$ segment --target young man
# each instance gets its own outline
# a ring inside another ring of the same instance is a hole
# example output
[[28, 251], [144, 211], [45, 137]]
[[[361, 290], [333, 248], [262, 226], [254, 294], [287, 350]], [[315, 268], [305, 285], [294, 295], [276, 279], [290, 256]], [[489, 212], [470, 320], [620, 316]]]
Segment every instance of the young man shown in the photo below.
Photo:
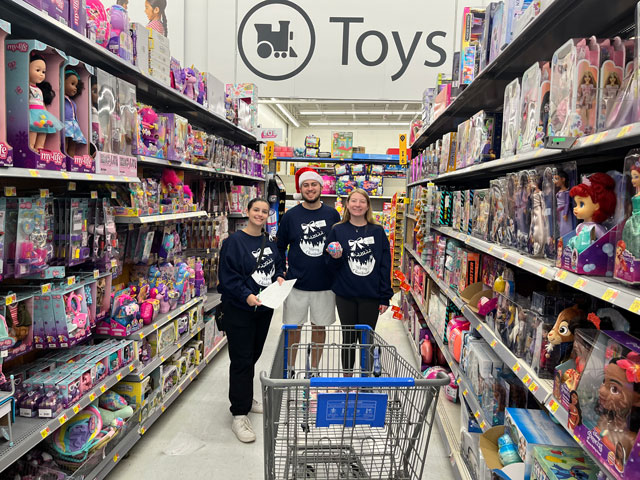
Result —
[[[287, 211], [282, 218], [277, 235], [277, 245], [283, 259], [288, 248], [288, 265], [286, 275], [286, 279], [297, 279], [294, 289], [284, 302], [283, 324], [297, 324], [299, 328], [290, 333], [289, 345], [294, 345], [300, 342], [300, 328], [306, 321], [309, 314], [312, 325], [312, 341], [316, 346], [311, 353], [311, 368], [317, 370], [326, 336], [325, 327], [335, 322], [335, 294], [331, 291], [332, 277], [323, 257], [326, 237], [332, 226], [341, 219], [336, 210], [323, 204], [320, 200], [323, 184], [322, 178], [313, 168], [305, 167], [296, 172], [295, 179], [297, 193], [294, 198], [304, 200], [300, 204]], [[290, 366], [295, 366], [296, 350], [290, 354]]]

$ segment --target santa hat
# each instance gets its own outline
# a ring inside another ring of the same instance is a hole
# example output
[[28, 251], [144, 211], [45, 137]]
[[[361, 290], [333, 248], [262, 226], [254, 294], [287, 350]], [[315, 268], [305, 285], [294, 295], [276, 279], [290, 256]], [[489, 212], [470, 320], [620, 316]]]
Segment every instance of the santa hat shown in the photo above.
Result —
[[297, 193], [293, 195], [294, 199], [301, 200], [302, 196], [300, 192], [300, 185], [306, 181], [317, 181], [322, 187], [324, 182], [322, 178], [313, 168], [309, 167], [303, 167], [296, 172], [295, 177], [295, 185]]

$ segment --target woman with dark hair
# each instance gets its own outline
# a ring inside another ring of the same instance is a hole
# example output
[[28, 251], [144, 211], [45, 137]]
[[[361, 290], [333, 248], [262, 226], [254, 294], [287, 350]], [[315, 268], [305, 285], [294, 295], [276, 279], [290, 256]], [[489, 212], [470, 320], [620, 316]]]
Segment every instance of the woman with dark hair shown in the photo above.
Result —
[[257, 198], [250, 201], [248, 207], [248, 225], [243, 229], [234, 233], [223, 242], [220, 253], [219, 282], [218, 289], [222, 295], [223, 328], [227, 336], [230, 361], [229, 388], [230, 411], [234, 417], [232, 426], [232, 430], [240, 441], [247, 443], [255, 441], [256, 436], [248, 416], [249, 412], [262, 413], [262, 405], [253, 398], [254, 367], [262, 352], [274, 310], [261, 305], [257, 294], [276, 280], [281, 284], [283, 280], [285, 265], [279, 253], [275, 242], [269, 239], [263, 228], [269, 215], [269, 205], [265, 199]]

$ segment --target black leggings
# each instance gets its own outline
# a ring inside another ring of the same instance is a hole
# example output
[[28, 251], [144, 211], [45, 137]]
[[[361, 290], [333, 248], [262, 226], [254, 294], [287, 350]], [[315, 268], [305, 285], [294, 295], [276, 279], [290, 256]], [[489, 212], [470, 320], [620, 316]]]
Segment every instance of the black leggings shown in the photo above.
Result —
[[224, 316], [223, 322], [228, 341], [228, 350], [230, 359], [229, 378], [229, 390], [230, 410], [233, 415], [247, 415], [252, 407], [253, 393], [254, 367], [261, 355], [267, 336], [271, 319], [273, 314], [273, 310], [244, 310], [224, 302], [222, 306]]
[[[351, 327], [355, 325], [368, 325], [375, 330], [379, 314], [379, 308], [380, 302], [378, 299], [364, 298], [347, 298], [336, 295], [336, 304], [342, 326]], [[348, 329], [343, 332], [343, 344], [353, 346], [342, 349], [342, 364], [344, 371], [352, 371], [355, 360], [355, 345], [357, 342], [362, 343], [362, 333]], [[372, 366], [360, 366], [364, 369], [371, 370]]]

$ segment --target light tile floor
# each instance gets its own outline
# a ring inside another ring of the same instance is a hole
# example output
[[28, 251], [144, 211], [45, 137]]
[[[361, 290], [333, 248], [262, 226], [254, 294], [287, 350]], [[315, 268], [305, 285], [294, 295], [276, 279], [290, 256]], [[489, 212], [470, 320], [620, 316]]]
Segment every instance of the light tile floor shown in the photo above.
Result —
[[[232, 418], [228, 409], [228, 373], [229, 361], [226, 348], [217, 355], [203, 372], [156, 422], [109, 476], [109, 480], [149, 479], [158, 480], [193, 479], [197, 478], [257, 480], [264, 479], [262, 415], [250, 414], [258, 440], [252, 444], [242, 444], [235, 437], [230, 428]], [[423, 478], [446, 480], [454, 478], [438, 429], [434, 426], [429, 447]], [[395, 346], [401, 355], [414, 364], [409, 341], [401, 323], [392, 318], [390, 309], [378, 322], [377, 331], [389, 343]], [[280, 331], [282, 313], [280, 309], [275, 313], [263, 354], [257, 365], [255, 383], [255, 398], [259, 398], [260, 392], [259, 372], [269, 370]]]

